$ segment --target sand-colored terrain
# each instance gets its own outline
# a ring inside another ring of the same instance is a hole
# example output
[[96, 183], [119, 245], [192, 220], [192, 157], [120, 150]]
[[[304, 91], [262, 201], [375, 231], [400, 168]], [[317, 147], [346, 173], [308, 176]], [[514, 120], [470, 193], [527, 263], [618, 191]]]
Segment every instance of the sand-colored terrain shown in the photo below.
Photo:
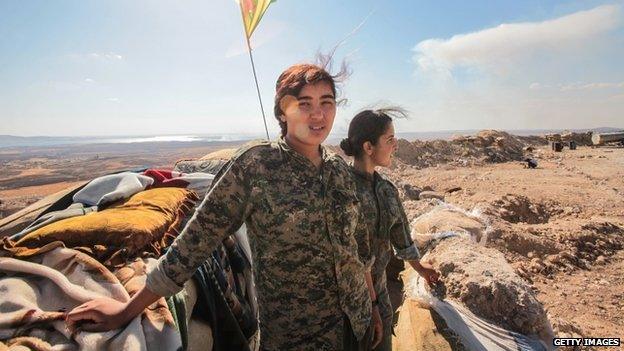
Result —
[[196, 158], [214, 151], [229, 147], [238, 146], [241, 142], [205, 143], [178, 143], [101, 144], [60, 146], [55, 147], [21, 148], [2, 149], [0, 153], [0, 210], [0, 218], [8, 216], [46, 196], [68, 187], [96, 177], [118, 171], [148, 168], [171, 168], [176, 161], [182, 159]]
[[[624, 148], [601, 148], [581, 147], [577, 150], [551, 151], [547, 144], [535, 148], [531, 154], [540, 162], [537, 169], [526, 169], [523, 162], [516, 161], [465, 166], [445, 164], [422, 168], [410, 165], [399, 158], [395, 170], [386, 173], [399, 184], [407, 184], [419, 190], [428, 186], [443, 195], [446, 202], [473, 213], [479, 213], [490, 221], [485, 245], [501, 251], [520, 276], [532, 284], [545, 308], [556, 333], [565, 336], [606, 337], [624, 337], [624, 246]], [[406, 194], [404, 201], [408, 216], [413, 219], [428, 211], [432, 206], [428, 201], [410, 199]]]
[[[624, 148], [580, 146], [577, 150], [551, 151], [544, 138], [519, 138], [495, 132], [486, 132], [479, 138], [457, 138], [453, 141], [413, 142], [401, 141], [394, 168], [385, 172], [400, 188], [410, 221], [431, 209], [433, 201], [418, 199], [418, 193], [429, 190], [442, 197], [446, 203], [483, 216], [488, 222], [487, 234], [483, 241], [484, 245], [501, 252], [519, 276], [532, 286], [545, 309], [556, 333], [561, 336], [624, 337], [624, 188]], [[0, 154], [0, 216], [6, 216], [49, 194], [81, 181], [118, 170], [151, 167], [171, 167], [178, 159], [197, 158], [219, 149], [235, 147], [236, 143], [206, 145], [184, 144], [89, 146], [77, 151], [75, 146], [32, 150], [3, 150]], [[536, 169], [526, 168], [523, 159], [529, 155], [539, 161]], [[400, 282], [395, 280], [390, 282], [396, 300], [400, 299]], [[413, 315], [402, 317], [420, 319], [419, 311], [412, 310]], [[430, 334], [423, 332], [422, 338], [427, 341]]]

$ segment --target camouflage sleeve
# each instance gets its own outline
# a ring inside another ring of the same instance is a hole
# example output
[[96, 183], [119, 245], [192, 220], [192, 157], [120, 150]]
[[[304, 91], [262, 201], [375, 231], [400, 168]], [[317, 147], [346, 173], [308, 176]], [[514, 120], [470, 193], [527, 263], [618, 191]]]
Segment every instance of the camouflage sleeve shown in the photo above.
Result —
[[411, 237], [410, 232], [411, 232], [408, 219], [397, 191], [394, 188], [393, 208], [394, 206], [392, 213], [398, 217], [394, 224], [390, 229], [389, 238], [393, 248], [396, 258], [403, 260], [420, 260], [420, 254], [418, 249]]
[[366, 269], [366, 270], [370, 270], [375, 261], [375, 256], [371, 247], [371, 239], [368, 228], [362, 228], [365, 226], [362, 222], [362, 214], [360, 214], [360, 218], [358, 222], [356, 237], [356, 241], [358, 246], [358, 259], [362, 262]]
[[160, 258], [156, 267], [148, 273], [146, 284], [149, 290], [160, 296], [170, 296], [181, 290], [184, 283], [193, 275], [195, 271], [209, 256], [225, 237], [235, 232], [243, 223], [249, 213], [250, 205], [250, 188], [243, 170], [244, 168], [240, 159], [234, 159], [223, 167], [211, 189], [184, 228], [165, 254]]

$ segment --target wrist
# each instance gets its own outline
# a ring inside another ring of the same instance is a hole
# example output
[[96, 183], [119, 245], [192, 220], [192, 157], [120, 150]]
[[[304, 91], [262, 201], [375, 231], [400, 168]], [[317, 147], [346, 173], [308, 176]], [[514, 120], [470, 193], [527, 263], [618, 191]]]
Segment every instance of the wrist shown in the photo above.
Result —
[[141, 314], [146, 307], [145, 308], [141, 308], [140, 304], [138, 304], [132, 300], [126, 302], [121, 310], [118, 317], [126, 323], [130, 322], [133, 318]]
[[415, 270], [415, 271], [419, 273], [423, 271], [424, 269], [424, 267], [419, 263], [417, 263], [413, 265], [413, 267]]

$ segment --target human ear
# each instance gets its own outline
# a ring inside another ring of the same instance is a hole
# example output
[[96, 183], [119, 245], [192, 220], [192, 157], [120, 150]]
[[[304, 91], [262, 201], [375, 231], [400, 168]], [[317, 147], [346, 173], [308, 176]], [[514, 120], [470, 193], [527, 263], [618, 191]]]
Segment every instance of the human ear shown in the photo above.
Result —
[[369, 156], [371, 156], [373, 152], [373, 146], [371, 142], [370, 141], [366, 141], [365, 143], [364, 141], [363, 148], [364, 152]]

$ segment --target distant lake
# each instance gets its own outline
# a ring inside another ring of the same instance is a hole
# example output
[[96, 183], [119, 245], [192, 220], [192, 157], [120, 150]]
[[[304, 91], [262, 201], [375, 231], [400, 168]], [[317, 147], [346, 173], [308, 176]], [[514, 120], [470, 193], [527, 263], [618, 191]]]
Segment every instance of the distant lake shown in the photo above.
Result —
[[141, 136], [111, 136], [79, 137], [57, 137], [41, 136], [25, 137], [0, 135], [0, 148], [17, 147], [38, 147], [68, 145], [101, 144], [119, 144], [142, 143], [159, 143], [180, 142], [189, 143], [200, 142], [204, 143], [211, 142], [220, 142], [243, 141], [261, 138], [261, 136], [234, 134], [219, 134], [217, 135], [163, 135]]

